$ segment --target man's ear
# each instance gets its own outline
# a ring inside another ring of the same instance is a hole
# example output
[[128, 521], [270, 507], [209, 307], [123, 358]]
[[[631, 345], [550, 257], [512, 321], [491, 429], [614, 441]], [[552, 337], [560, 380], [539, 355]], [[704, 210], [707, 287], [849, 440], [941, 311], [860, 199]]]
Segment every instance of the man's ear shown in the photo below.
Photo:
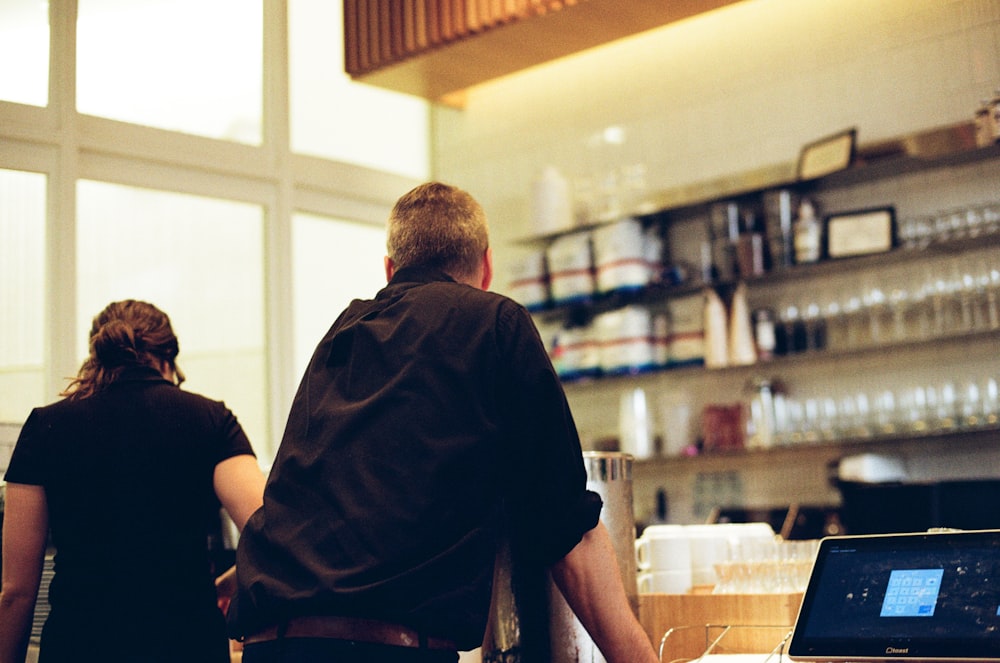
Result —
[[492, 280], [493, 272], [493, 267], [492, 248], [488, 247], [484, 253], [483, 262], [483, 273], [481, 285], [482, 290], [488, 290]]
[[395, 267], [392, 259], [388, 256], [384, 256], [384, 265], [386, 278], [386, 282], [390, 282], [395, 271]]

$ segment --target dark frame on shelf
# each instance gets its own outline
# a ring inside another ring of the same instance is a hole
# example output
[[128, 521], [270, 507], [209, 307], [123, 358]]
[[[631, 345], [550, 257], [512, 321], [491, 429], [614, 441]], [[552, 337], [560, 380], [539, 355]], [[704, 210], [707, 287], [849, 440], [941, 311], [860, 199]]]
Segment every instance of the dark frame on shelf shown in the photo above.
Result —
[[824, 221], [824, 235], [825, 239], [824, 254], [826, 258], [833, 259], [889, 252], [896, 246], [896, 218], [894, 206], [880, 207], [829, 214]]
[[799, 181], [810, 181], [849, 168], [853, 162], [856, 151], [857, 128], [852, 127], [807, 144], [801, 150], [797, 166], [797, 177]]

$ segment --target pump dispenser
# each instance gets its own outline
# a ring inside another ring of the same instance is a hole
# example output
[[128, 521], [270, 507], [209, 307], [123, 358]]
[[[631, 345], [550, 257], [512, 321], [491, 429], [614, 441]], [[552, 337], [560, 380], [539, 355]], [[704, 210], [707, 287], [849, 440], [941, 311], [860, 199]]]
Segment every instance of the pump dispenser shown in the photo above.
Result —
[[815, 208], [810, 200], [803, 198], [800, 204], [796, 221], [794, 227], [794, 235], [795, 257], [797, 264], [815, 263], [820, 259], [821, 249], [821, 226], [815, 212]]

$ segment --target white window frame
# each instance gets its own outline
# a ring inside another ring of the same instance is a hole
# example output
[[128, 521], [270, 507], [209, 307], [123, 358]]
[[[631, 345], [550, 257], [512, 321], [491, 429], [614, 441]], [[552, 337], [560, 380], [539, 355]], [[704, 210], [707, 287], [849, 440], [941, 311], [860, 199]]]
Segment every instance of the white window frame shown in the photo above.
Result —
[[48, 176], [45, 327], [45, 394], [55, 394], [65, 386], [65, 377], [76, 373], [75, 251], [76, 181], [85, 179], [257, 204], [264, 210], [267, 381], [265, 397], [269, 405], [270, 438], [257, 447], [273, 455], [280, 438], [298, 377], [292, 373], [291, 217], [295, 211], [382, 225], [394, 201], [403, 192], [419, 183], [412, 178], [291, 152], [289, 146], [287, 0], [264, 0], [262, 145], [254, 146], [178, 133], [80, 114], [75, 111], [75, 50], [76, 0], [50, 0], [50, 52], [49, 105], [44, 108], [0, 101], [0, 168], [42, 173]]

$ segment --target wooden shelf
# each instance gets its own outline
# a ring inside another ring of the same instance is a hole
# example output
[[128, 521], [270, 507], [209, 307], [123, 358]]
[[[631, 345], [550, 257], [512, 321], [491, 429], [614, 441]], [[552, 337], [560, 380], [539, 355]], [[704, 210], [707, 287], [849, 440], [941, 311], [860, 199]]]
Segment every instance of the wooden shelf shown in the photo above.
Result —
[[877, 357], [889, 352], [919, 351], [934, 347], [947, 345], [959, 347], [972, 343], [986, 342], [992, 339], [1000, 340], [1000, 331], [992, 329], [953, 333], [916, 340], [900, 341], [854, 348], [813, 350], [778, 356], [766, 361], [759, 361], [752, 364], [709, 368], [700, 362], [684, 363], [618, 374], [563, 379], [563, 385], [566, 390], [586, 389], [595, 384], [633, 381], [637, 379], [647, 379], [655, 380], [657, 376], [682, 374], [733, 375], [749, 378], [763, 374], [774, 374], [793, 366], [821, 362], [827, 362], [859, 357]]
[[[673, 0], [668, 3], [658, 0], [579, 0], [565, 3], [563, 9], [497, 23], [488, 29], [468, 30], [438, 44], [428, 43], [422, 51], [418, 46], [413, 52], [397, 53], [394, 58], [371, 71], [348, 71], [355, 80], [454, 106], [462, 106], [462, 91], [478, 84], [626, 37], [631, 36], [734, 3], [741, 0]], [[362, 39], [362, 47], [368, 49], [367, 35], [345, 34], [345, 49], [349, 51]], [[358, 21], [345, 21], [345, 32], [359, 30]], [[368, 12], [382, 12], [379, 2], [368, 3]], [[345, 0], [345, 16], [355, 3]], [[347, 58], [348, 64], [357, 58]], [[388, 7], [393, 3], [383, 2]]]

